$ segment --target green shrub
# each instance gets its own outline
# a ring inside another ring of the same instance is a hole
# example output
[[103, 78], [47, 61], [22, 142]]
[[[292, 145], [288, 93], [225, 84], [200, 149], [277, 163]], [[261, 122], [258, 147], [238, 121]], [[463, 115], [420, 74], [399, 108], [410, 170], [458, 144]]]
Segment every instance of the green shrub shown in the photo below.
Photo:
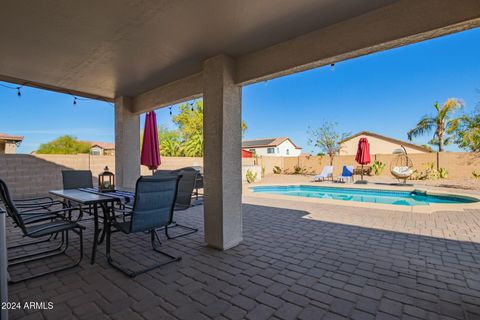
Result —
[[257, 177], [257, 173], [253, 173], [249, 168], [246, 173], [246, 179], [248, 184], [253, 183], [255, 182]]
[[273, 169], [273, 173], [276, 174], [281, 174], [282, 170], [279, 166], [274, 166]]
[[374, 174], [378, 176], [379, 175], [382, 173], [386, 165], [386, 164], [380, 161], [375, 160], [372, 165], [371, 168], [372, 169]]

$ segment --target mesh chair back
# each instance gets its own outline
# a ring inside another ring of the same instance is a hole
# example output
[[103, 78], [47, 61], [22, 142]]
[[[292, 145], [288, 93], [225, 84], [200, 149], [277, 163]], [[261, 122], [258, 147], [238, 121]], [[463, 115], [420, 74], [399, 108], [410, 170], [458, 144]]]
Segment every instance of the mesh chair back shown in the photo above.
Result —
[[164, 175], [149, 177], [140, 177], [137, 181], [136, 185], [135, 198], [132, 214], [130, 228], [130, 232], [136, 232], [147, 231], [155, 228], [159, 228], [170, 224], [172, 219], [180, 176], [176, 175], [168, 175]]
[[62, 170], [63, 185], [63, 189], [69, 189], [88, 188], [93, 188], [92, 172], [89, 170]]
[[193, 191], [194, 190], [199, 172], [195, 169], [191, 167], [187, 167], [179, 169], [172, 172], [176, 173], [182, 177], [179, 181], [176, 204], [180, 209], [185, 209], [190, 208]]
[[23, 233], [26, 234], [26, 228], [24, 222], [15, 205], [11, 198], [7, 185], [4, 181], [0, 179], [0, 199], [4, 206], [4, 208], [8, 216], [12, 218], [15, 224], [19, 227], [20, 227]]

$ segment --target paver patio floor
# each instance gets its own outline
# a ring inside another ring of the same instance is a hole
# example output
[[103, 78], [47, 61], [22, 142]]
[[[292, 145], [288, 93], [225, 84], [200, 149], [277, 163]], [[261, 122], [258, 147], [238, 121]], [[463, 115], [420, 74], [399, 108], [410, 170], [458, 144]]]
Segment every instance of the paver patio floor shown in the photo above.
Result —
[[[178, 222], [198, 226], [201, 231], [190, 236], [162, 242], [166, 251], [183, 257], [181, 261], [131, 279], [116, 271], [107, 264], [104, 254], [105, 244], [100, 245], [96, 264], [90, 265], [88, 259], [91, 242], [91, 228], [86, 230], [86, 255], [80, 267], [38, 279], [10, 286], [10, 301], [53, 301], [54, 310], [15, 310], [9, 314], [14, 319], [270, 319], [480, 319], [480, 212], [473, 211], [420, 214], [328, 205], [308, 204], [297, 201], [284, 201], [246, 198], [244, 206], [244, 242], [233, 249], [223, 252], [206, 247], [203, 242], [203, 206], [197, 206], [175, 215]], [[120, 259], [128, 259], [147, 264], [155, 257], [148, 244], [148, 235], [126, 236], [115, 234], [114, 239], [114, 255]], [[36, 264], [31, 268], [44, 268], [43, 264]], [[12, 240], [17, 230], [9, 231]], [[72, 250], [72, 256], [79, 252]]]

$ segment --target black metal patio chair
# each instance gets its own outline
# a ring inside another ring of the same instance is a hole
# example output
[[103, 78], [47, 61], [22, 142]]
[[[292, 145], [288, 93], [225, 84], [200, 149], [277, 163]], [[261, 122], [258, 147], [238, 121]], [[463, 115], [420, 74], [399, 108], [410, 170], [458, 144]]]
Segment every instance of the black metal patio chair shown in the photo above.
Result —
[[[179, 261], [181, 257], [175, 257], [158, 249], [155, 243], [156, 239], [161, 245], [161, 243], [155, 230], [159, 228], [164, 227], [172, 223], [172, 219], [180, 176], [176, 175], [160, 175], [162, 176], [141, 177], [136, 181], [135, 200], [132, 209], [126, 208], [122, 212], [126, 218], [121, 221], [117, 221], [115, 212], [112, 215], [107, 227], [106, 244], [106, 254], [108, 263], [113, 267], [130, 277], [134, 277], [138, 275], [172, 262]], [[111, 253], [111, 237], [114, 232], [121, 232], [125, 234], [142, 233], [146, 232], [150, 233], [150, 242], [153, 250], [167, 257], [167, 261], [161, 262], [144, 269], [135, 271], [129, 270], [114, 262]], [[121, 209], [114, 208], [114, 212]]]
[[62, 170], [63, 189], [68, 189], [89, 188], [93, 188], [93, 183], [92, 172], [89, 170]]
[[[20, 229], [24, 237], [36, 239], [48, 237], [45, 241], [49, 241], [53, 235], [61, 234], [61, 240], [58, 246], [39, 251], [35, 251], [9, 258], [9, 267], [21, 264], [48, 258], [65, 253], [69, 246], [69, 230], [79, 235], [80, 245], [80, 258], [72, 264], [37, 273], [20, 279], [11, 279], [9, 283], [15, 283], [39, 277], [56, 272], [72, 268], [78, 265], [82, 259], [83, 255], [83, 237], [82, 230], [86, 228], [65, 218], [66, 214], [73, 210], [78, 210], [75, 208], [64, 208], [59, 210], [43, 212], [35, 212], [21, 213], [12, 200], [6, 183], [0, 179], [0, 199], [8, 216], [12, 218], [14, 222]], [[43, 214], [45, 219], [39, 219], [35, 221], [37, 223], [29, 222], [24, 222], [31, 216], [38, 216]], [[23, 248], [37, 244], [38, 242], [22, 244], [10, 247], [9, 249]]]
[[[194, 168], [190, 167], [187, 167], [175, 170], [169, 172], [162, 172], [160, 173], [156, 172], [154, 176], [162, 176], [166, 174], [175, 174], [181, 176], [178, 186], [178, 190], [174, 210], [177, 211], [182, 211], [190, 208], [192, 198], [197, 181], [199, 171]], [[165, 227], [165, 234], [168, 239], [173, 239], [189, 235], [198, 231], [198, 229], [196, 228], [180, 224], [173, 220], [171, 224]], [[174, 235], [170, 235], [168, 230], [173, 228], [180, 228], [188, 231], [178, 234]]]
[[[93, 183], [92, 172], [89, 170], [62, 170], [62, 175], [63, 189], [67, 190], [70, 189], [93, 188]], [[75, 205], [80, 209], [80, 213], [76, 221], [82, 220], [84, 211], [92, 215], [93, 210], [90, 205], [86, 208], [79, 205]], [[66, 206], [70, 207], [74, 206], [70, 201], [66, 201]]]

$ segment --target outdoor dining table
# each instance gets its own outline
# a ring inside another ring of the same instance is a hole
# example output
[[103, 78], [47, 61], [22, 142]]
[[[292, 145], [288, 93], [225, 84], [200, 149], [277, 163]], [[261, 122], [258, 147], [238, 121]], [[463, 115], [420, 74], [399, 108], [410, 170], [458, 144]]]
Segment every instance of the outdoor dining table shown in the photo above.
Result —
[[101, 207], [103, 214], [103, 231], [105, 231], [107, 221], [110, 219], [110, 213], [111, 209], [115, 203], [130, 202], [128, 191], [121, 192], [105, 193], [98, 192], [95, 188], [81, 188], [79, 189], [51, 190], [49, 193], [55, 196], [83, 206], [87, 206], [93, 208], [94, 233], [91, 257], [91, 265], [95, 262], [96, 251], [98, 244], [102, 242], [103, 238], [99, 239], [100, 234], [102, 231], [99, 226], [99, 210]]

